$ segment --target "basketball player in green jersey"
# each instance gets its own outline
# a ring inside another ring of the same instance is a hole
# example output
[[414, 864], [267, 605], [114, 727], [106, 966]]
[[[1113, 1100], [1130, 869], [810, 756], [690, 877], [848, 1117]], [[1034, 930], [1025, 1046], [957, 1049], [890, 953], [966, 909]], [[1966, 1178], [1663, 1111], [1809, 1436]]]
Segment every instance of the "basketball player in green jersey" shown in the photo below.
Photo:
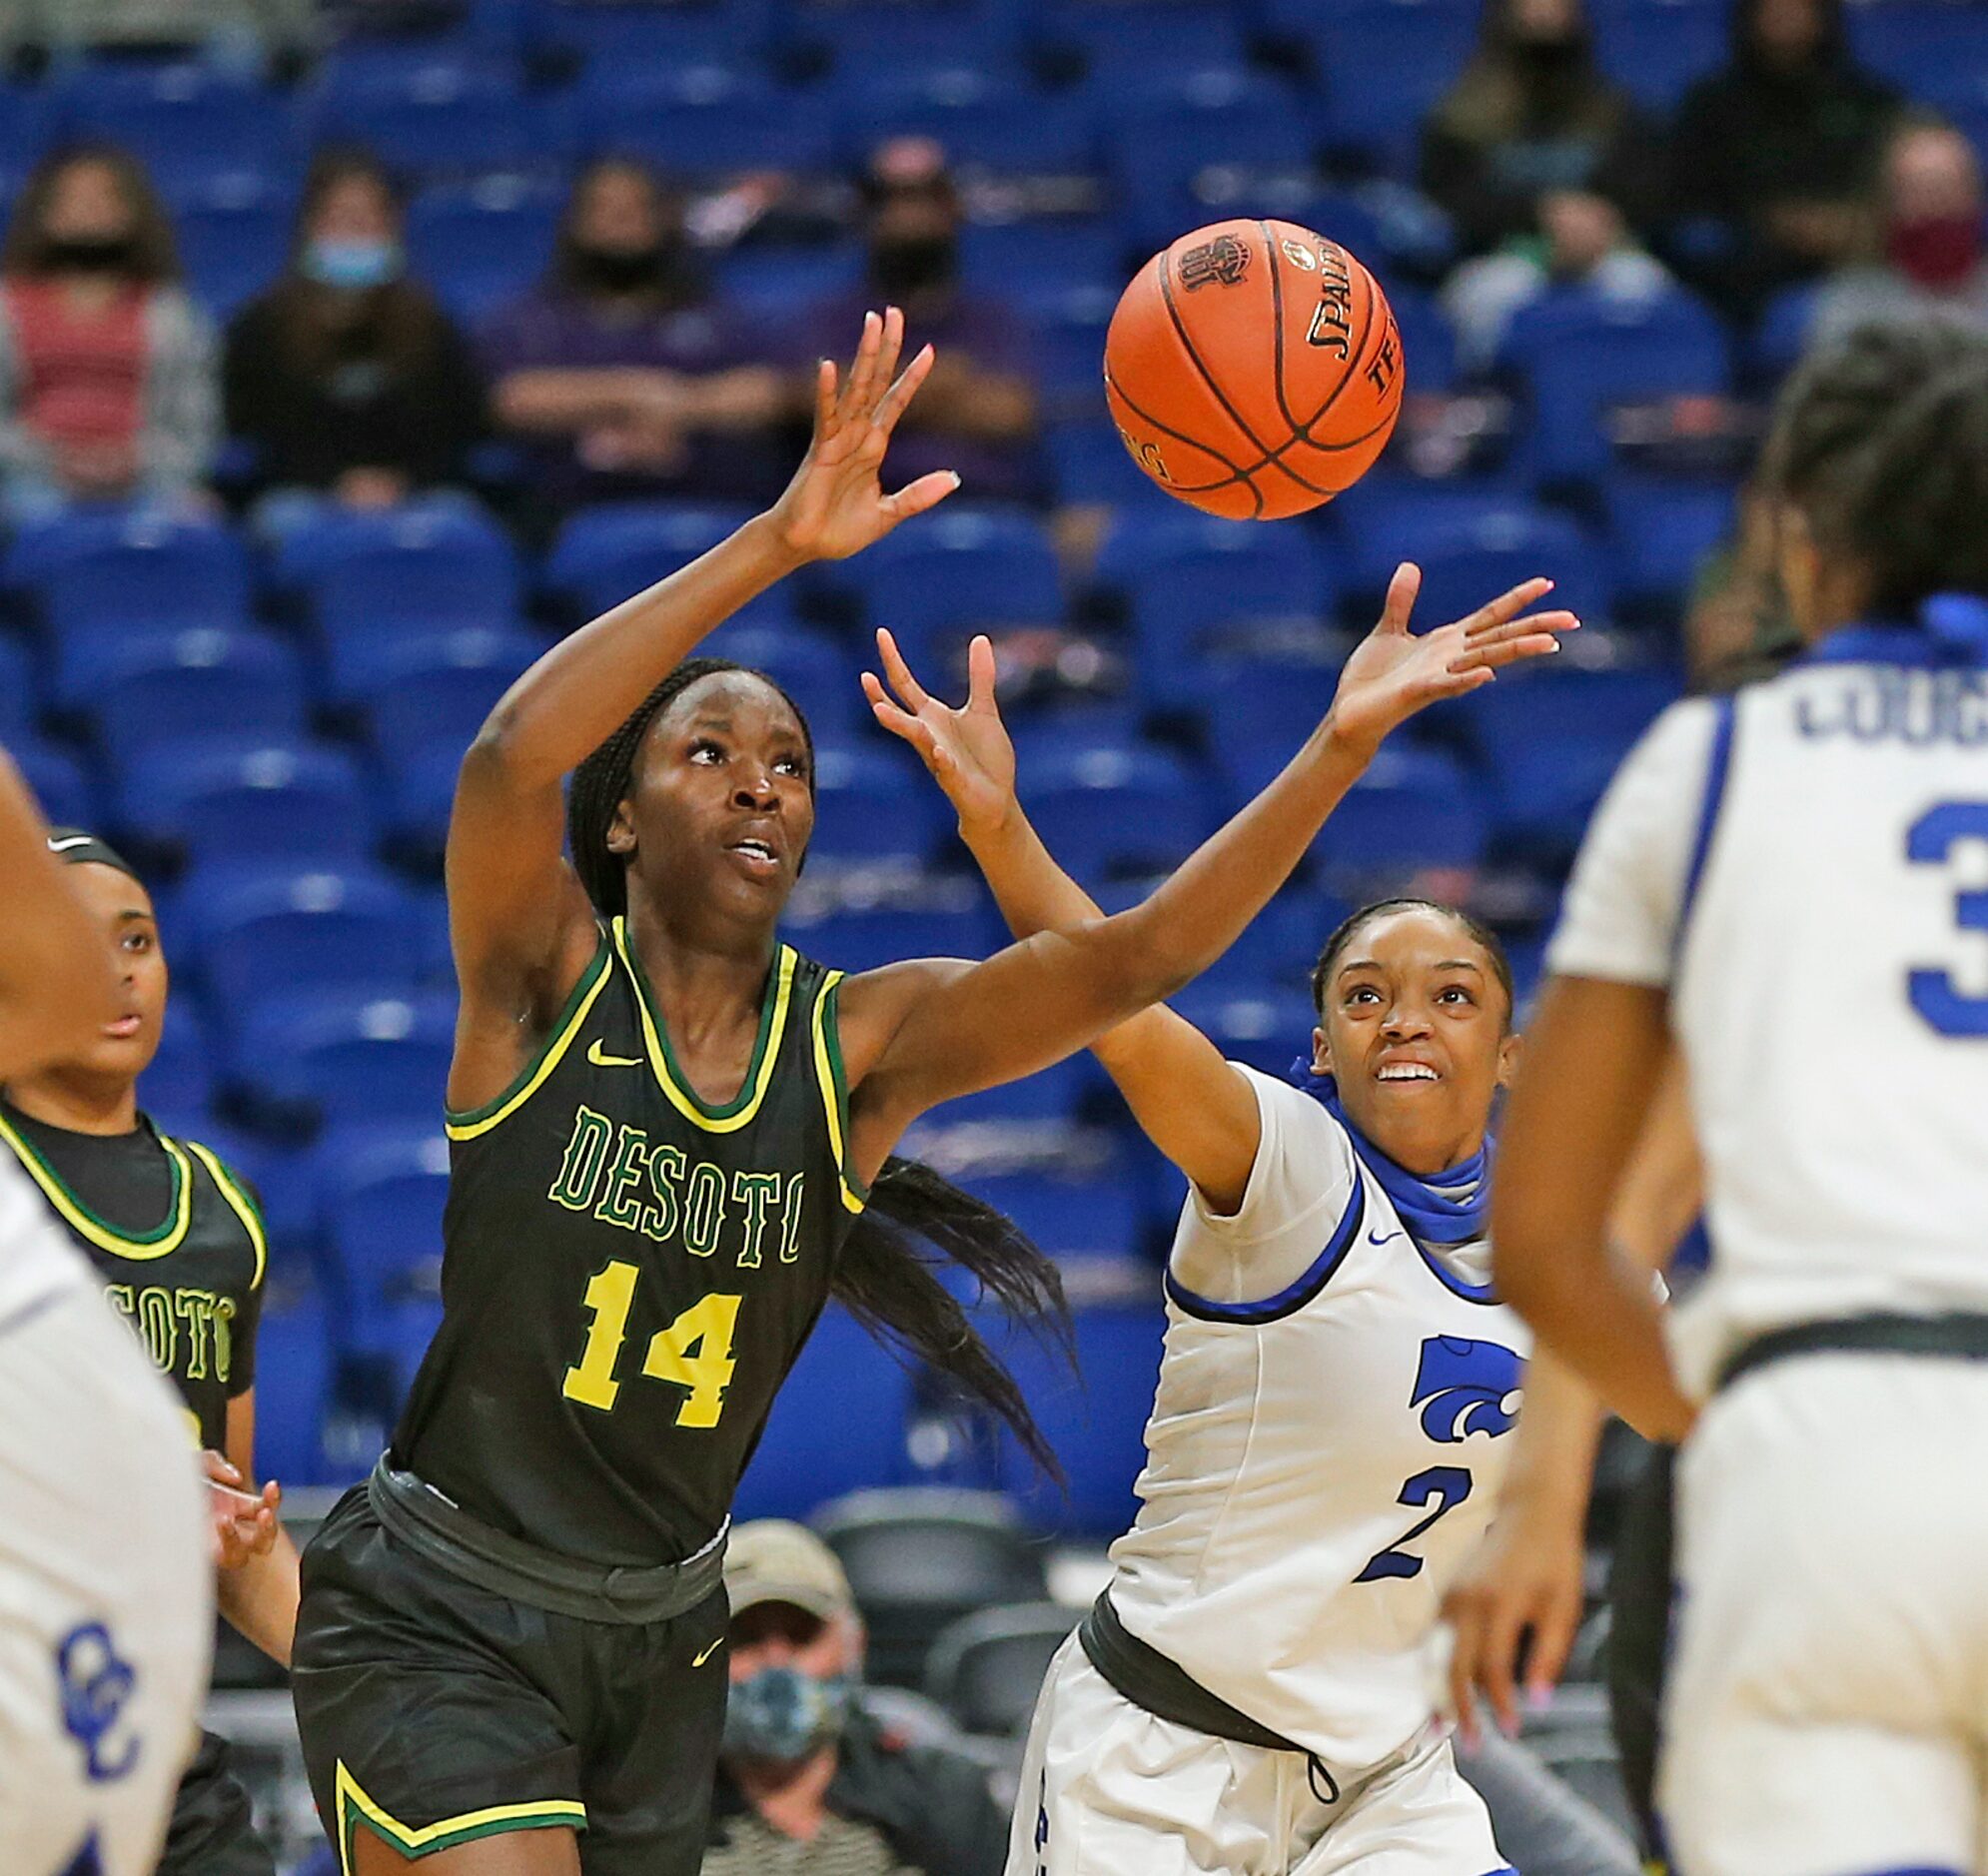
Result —
[[1012, 1383], [893, 1224], [914, 1226], [1011, 1297], [1051, 1290], [1033, 1249], [891, 1149], [913, 1118], [946, 1100], [1037, 1072], [1191, 979], [1221, 954], [1275, 891], [1390, 728], [1429, 700], [1491, 681], [1491, 667], [1548, 649], [1565, 615], [1518, 619], [1542, 581], [1422, 639], [1385, 624], [1350, 661], [1333, 712], [1282, 776], [1142, 905], [1069, 934], [1031, 938], [982, 963], [920, 959], [843, 980], [776, 937], [813, 825], [812, 746], [802, 713], [768, 678], [690, 653], [720, 621], [806, 561], [851, 555], [952, 492], [944, 471], [886, 495], [877, 480], [891, 431], [932, 365], [929, 347], [894, 381], [903, 320], [871, 315], [847, 382], [822, 363], [812, 447], [780, 502], [707, 554], [554, 647], [502, 698], [465, 760], [449, 836], [448, 886], [462, 1005], [450, 1085], [452, 1161], [440, 1327], [382, 1466], [337, 1508], [306, 1555], [293, 1688], [313, 1787], [348, 1876], [390, 1876], [416, 1857], [446, 1876], [688, 1876], [699, 1867], [724, 1701], [722, 1558], [728, 1503], [780, 1384], [829, 1296], [1032, 1430]]
[[[108, 1295], [181, 1396], [193, 1444], [206, 1450], [215, 1516], [217, 1605], [239, 1630], [279, 1662], [288, 1659], [297, 1607], [297, 1555], [276, 1517], [280, 1488], [240, 1489], [254, 1474], [255, 1345], [267, 1256], [264, 1228], [253, 1194], [208, 1148], [162, 1135], [137, 1106], [137, 1082], [158, 1048], [168, 995], [168, 975], [151, 898], [128, 864], [109, 845], [79, 830], [57, 828], [48, 841], [118, 961], [119, 1013], [85, 1048], [31, 1074], [12, 1077], [0, 1093], [0, 1150], [18, 1162], [102, 1279]], [[247, 1793], [228, 1765], [226, 1740], [207, 1732], [181, 1781], [158, 1876], [274, 1876], [273, 1858], [254, 1833]]]

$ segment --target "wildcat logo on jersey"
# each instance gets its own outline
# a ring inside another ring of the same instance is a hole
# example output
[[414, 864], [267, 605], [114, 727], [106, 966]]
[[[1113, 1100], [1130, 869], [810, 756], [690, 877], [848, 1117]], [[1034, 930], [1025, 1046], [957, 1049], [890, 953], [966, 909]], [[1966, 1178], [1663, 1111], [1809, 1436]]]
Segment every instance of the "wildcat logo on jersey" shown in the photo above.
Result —
[[1449, 1337], [1430, 1337], [1423, 1342], [1411, 1407], [1422, 1407], [1422, 1426], [1431, 1439], [1444, 1443], [1461, 1443], [1474, 1432], [1495, 1437], [1509, 1430], [1514, 1422], [1517, 1403], [1510, 1399], [1521, 1389], [1524, 1363], [1513, 1350], [1491, 1342]]
[[99, 1621], [77, 1625], [58, 1644], [55, 1661], [65, 1727], [83, 1748], [88, 1777], [95, 1782], [113, 1782], [126, 1776], [137, 1763], [141, 1745], [136, 1733], [120, 1730], [136, 1681], [136, 1670], [119, 1654], [108, 1628]]

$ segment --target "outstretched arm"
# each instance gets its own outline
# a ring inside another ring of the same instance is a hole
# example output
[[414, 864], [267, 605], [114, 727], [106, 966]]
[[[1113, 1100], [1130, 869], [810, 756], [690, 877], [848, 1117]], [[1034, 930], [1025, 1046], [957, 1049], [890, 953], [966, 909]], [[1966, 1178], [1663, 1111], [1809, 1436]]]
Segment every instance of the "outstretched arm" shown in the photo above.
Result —
[[870, 973], [851, 984], [843, 1009], [843, 1041], [856, 1098], [852, 1118], [857, 1171], [873, 1172], [909, 1121], [942, 1101], [1025, 1076], [1087, 1046], [1110, 1028], [1178, 991], [1223, 953], [1278, 889], [1391, 729], [1426, 704], [1491, 682], [1497, 667], [1553, 649], [1556, 632], [1576, 624], [1568, 613], [1517, 616], [1549, 588], [1546, 580], [1529, 581], [1461, 622], [1415, 637], [1408, 627], [1419, 574], [1406, 567], [1396, 578], [1382, 622], [1347, 662], [1331, 711], [1283, 773], [1202, 847], [1147, 900], [1117, 916], [1039, 932], [978, 966], [927, 961]]
[[543, 655], [500, 699], [465, 757], [446, 850], [452, 938], [464, 1006], [450, 1093], [454, 1106], [478, 1105], [505, 1087], [582, 970], [596, 943], [591, 908], [562, 854], [562, 781], [718, 623], [807, 560], [849, 556], [945, 497], [958, 483], [950, 472], [930, 473], [894, 495], [882, 492], [878, 477], [891, 433], [932, 364], [931, 349], [924, 349], [893, 382], [903, 336], [902, 316], [867, 316], [861, 346], [845, 383], [825, 360], [817, 376], [814, 438], [807, 456], [780, 500], [700, 558], [596, 619]]

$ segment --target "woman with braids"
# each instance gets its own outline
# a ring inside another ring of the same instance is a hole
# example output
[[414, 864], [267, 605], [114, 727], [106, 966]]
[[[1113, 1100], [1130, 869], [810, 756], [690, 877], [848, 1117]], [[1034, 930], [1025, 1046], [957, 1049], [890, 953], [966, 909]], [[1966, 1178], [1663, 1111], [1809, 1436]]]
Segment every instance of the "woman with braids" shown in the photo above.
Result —
[[1565, 616], [1517, 617], [1545, 583], [1522, 586], [1465, 622], [1412, 639], [1403, 601], [1353, 661], [1333, 712], [1279, 779], [1140, 907], [973, 962], [921, 959], [844, 981], [779, 943], [774, 931], [812, 831], [811, 744], [801, 711], [763, 676], [689, 655], [707, 631], [802, 562], [853, 553], [950, 494], [957, 477], [936, 471], [887, 496], [877, 480], [891, 431], [932, 366], [929, 347], [895, 380], [903, 320], [871, 315], [846, 384], [823, 362], [811, 449], [780, 501], [721, 545], [549, 651], [501, 700], [465, 760], [449, 840], [448, 877], [462, 1005], [450, 1090], [453, 1163], [440, 1328], [382, 1467], [337, 1509], [307, 1554], [293, 1687], [314, 1789], [350, 1876], [376, 1876], [433, 1855], [437, 1876], [687, 1876], [699, 1866], [724, 1700], [722, 1561], [728, 1502], [779, 1385], [828, 1297], [992, 1403], [1026, 1438], [1033, 1432], [1019, 1395], [897, 1226], [924, 1233], [1009, 1303], [1053, 1302], [1052, 1271], [1009, 1227], [890, 1152], [908, 1122], [938, 1103], [1048, 1067], [1206, 968], [1275, 891], [1387, 731], [1426, 701], [1491, 681], [1493, 668], [1547, 649]]
[[[1783, 582], [1806, 653], [1781, 674], [1735, 695], [1674, 705], [1634, 750], [1596, 813], [1570, 886], [1525, 1069], [1512, 1100], [1494, 1220], [1497, 1276], [1548, 1349], [1648, 1435], [1685, 1440], [1676, 1472], [1679, 1601], [1661, 1739], [1659, 1801], [1675, 1864], [1697, 1876], [1955, 1876], [1988, 1868], [1988, 1502], [1977, 1488], [1988, 1405], [1988, 982], [1982, 975], [1980, 865], [1988, 824], [1988, 340], [1953, 325], [1866, 327], [1802, 366], [1783, 393], [1765, 463]], [[1601, 1224], [1673, 1037], [1684, 1058], [1714, 1254], [1707, 1275], [1665, 1322], [1648, 1280], [1605, 1251]]]
[[[1507, 1870], [1483, 1799], [1459, 1771], [1432, 1707], [1428, 1653], [1447, 1580], [1487, 1524], [1508, 1450], [1528, 1338], [1489, 1284], [1490, 1118], [1518, 1057], [1509, 969], [1496, 937], [1465, 912], [1417, 898], [1366, 905], [1327, 938], [1311, 982], [1319, 1022], [1285, 1082], [1231, 1061], [1179, 1015], [1150, 1007], [1093, 1045], [1143, 1128], [1191, 1184], [1165, 1277], [1169, 1325], [1134, 1527], [1114, 1545], [1112, 1582], [1050, 1668], [1029, 1737], [1010, 1842], [1008, 1876], [1327, 1876], [1384, 1869], [1392, 1876], [1488, 1876]], [[968, 704], [953, 711], [926, 695], [883, 631], [878, 642], [896, 699], [866, 679], [877, 719], [916, 747], [959, 815], [960, 829], [1018, 939], [1091, 930], [1099, 910], [1048, 854], [1016, 800], [1015, 756], [996, 709], [992, 646], [974, 641]], [[1629, 1847], [1567, 1800], [1553, 1817], [1524, 1820], [1580, 1847], [1551, 1866], [1592, 1876], [1634, 1867]], [[1376, 634], [1347, 666], [1335, 712], [1362, 689]], [[1397, 577], [1381, 632], [1407, 615], [1417, 576]]]

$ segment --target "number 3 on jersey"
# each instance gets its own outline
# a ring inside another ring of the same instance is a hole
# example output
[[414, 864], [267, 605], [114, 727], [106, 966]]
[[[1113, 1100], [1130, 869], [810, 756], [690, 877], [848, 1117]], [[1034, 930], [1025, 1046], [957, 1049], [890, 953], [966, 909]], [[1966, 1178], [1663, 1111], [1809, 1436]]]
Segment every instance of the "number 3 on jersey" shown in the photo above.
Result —
[[[1936, 968], [1913, 968], [1908, 973], [1908, 996], [1915, 1011], [1936, 1033], [1949, 1038], [1988, 1038], [1988, 996], [1969, 995], [1957, 988], [1950, 973]], [[1914, 865], [1945, 865], [1961, 842], [1988, 843], [1988, 802], [1959, 802], [1937, 804], [1916, 820], [1907, 833], [1906, 857]], [[1954, 899], [1955, 923], [1962, 931], [1988, 935], [1988, 889], [1957, 889]]]
[[[741, 1297], [713, 1292], [697, 1302], [651, 1338], [641, 1371], [643, 1377], [669, 1383], [689, 1391], [674, 1420], [678, 1426], [705, 1428], [717, 1425], [734, 1366], [731, 1351]], [[582, 1300], [591, 1317], [580, 1359], [565, 1372], [562, 1389], [565, 1397], [602, 1411], [612, 1411], [621, 1384], [614, 1376], [638, 1280], [637, 1266], [614, 1260], [590, 1279]]]

